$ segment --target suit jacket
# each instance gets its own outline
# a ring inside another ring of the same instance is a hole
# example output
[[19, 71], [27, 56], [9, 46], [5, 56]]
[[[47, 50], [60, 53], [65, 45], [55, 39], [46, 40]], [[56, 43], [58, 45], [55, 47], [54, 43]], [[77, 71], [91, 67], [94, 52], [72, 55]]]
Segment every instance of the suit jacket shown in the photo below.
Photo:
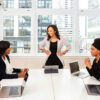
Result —
[[91, 69], [90, 69], [86, 67], [86, 68], [88, 71], [90, 75], [90, 76], [94, 76], [96, 79], [100, 80], [100, 58], [97, 64], [96, 61], [96, 59], [94, 59], [93, 64]]
[[[60, 60], [64, 66], [64, 62], [63, 57], [58, 55], [58, 52], [60, 52], [63, 46], [66, 46], [66, 49], [69, 49], [67, 50], [71, 49], [71, 46], [67, 40], [61, 36], [60, 35], [60, 40], [58, 39], [57, 43], [58, 41], [57, 46], [57, 55]], [[46, 48], [45, 49], [49, 51], [51, 50], [49, 50], [50, 46], [50, 41], [47, 40], [47, 37], [43, 38], [45, 39], [40, 43], [40, 49]], [[49, 56], [47, 56], [46, 60], [47, 60]]]
[[[13, 68], [13, 73], [16, 73], [14, 74], [7, 74], [6, 71], [6, 65], [1, 56], [0, 57], [0, 80], [5, 79], [11, 79], [18, 78], [18, 73], [22, 72], [20, 71], [22, 70], [18, 69]], [[10, 59], [8, 55], [6, 56], [9, 63], [10, 63]]]

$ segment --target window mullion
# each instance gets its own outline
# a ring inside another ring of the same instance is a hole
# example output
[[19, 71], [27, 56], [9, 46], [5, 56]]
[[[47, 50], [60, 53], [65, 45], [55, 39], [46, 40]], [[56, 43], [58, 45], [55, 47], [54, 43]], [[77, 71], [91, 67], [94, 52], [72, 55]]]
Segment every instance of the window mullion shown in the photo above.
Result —
[[73, 38], [74, 39], [73, 41], [74, 49], [73, 47], [74, 51], [73, 49], [74, 53], [74, 56], [79, 55], [79, 50], [80, 40], [79, 27], [79, 13], [78, 15], [79, 8], [79, 0], [74, 0], [73, 3], [74, 4], [73, 7], [75, 11], [74, 20], [73, 25], [74, 23], [74, 30], [73, 35], [74, 33]]
[[18, 29], [19, 31], [18, 26], [18, 16], [14, 16], [14, 37], [18, 37], [18, 31], [19, 33]]
[[0, 40], [3, 40], [3, 17], [1, 13], [2, 13], [1, 11], [0, 16]]
[[33, 0], [32, 4], [33, 6], [32, 11], [33, 11], [31, 15], [31, 51], [32, 55], [34, 55], [35, 56], [37, 52], [37, 44], [38, 46], [37, 37], [37, 33], [38, 35], [37, 31], [38, 27], [37, 22], [37, 17], [36, 13], [37, 5], [37, 0]]
[[14, 8], [19, 8], [19, 0], [14, 0]]

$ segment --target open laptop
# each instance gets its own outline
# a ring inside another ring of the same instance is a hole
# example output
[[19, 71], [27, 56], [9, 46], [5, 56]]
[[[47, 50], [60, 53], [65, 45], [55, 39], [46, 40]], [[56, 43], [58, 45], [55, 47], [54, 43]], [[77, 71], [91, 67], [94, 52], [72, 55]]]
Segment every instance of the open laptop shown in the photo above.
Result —
[[[0, 98], [5, 98], [14, 97], [18, 97], [22, 95], [24, 89], [25, 83], [23, 79], [22, 80], [20, 79], [16, 79], [12, 80], [3, 80], [1, 85], [0, 94]], [[15, 82], [14, 83], [14, 81], [15, 81]], [[16, 81], [17, 81], [17, 82], [16, 83]], [[10, 83], [11, 83], [11, 84], [10, 85]], [[15, 83], [17, 84], [14, 84]]]
[[100, 95], [100, 85], [96, 85], [92, 84], [94, 85], [90, 84], [86, 84], [88, 85], [85, 85], [88, 95]]
[[49, 65], [44, 67], [45, 69], [44, 68], [44, 73], [58, 73], [58, 67], [59, 69], [58, 65]]
[[75, 76], [77, 76], [81, 78], [84, 78], [88, 76], [89, 75], [83, 72], [80, 72], [78, 61], [74, 61], [74, 62], [69, 63], [70, 69], [71, 74]]
[[22, 95], [24, 88], [23, 86], [5, 86], [1, 88], [0, 91], [0, 98], [4, 98], [13, 97], [18, 97]]

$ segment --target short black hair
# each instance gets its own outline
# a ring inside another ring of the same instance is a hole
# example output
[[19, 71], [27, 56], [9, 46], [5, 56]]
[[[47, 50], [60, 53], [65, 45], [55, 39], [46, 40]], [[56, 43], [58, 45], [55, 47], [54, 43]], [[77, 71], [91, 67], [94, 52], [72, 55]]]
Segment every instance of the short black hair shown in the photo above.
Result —
[[92, 44], [96, 49], [100, 50], [100, 38], [96, 38], [94, 41], [94, 43]]
[[2, 56], [9, 47], [10, 49], [10, 45], [9, 41], [5, 41], [3, 40], [1, 41], [0, 42], [0, 56]]

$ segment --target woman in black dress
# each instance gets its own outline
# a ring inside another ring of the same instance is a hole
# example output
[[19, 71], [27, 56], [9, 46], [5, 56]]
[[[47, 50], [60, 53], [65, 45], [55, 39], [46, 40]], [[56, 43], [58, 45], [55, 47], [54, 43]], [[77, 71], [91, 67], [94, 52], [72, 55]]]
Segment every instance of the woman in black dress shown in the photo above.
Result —
[[[68, 50], [72, 47], [70, 45], [64, 38], [60, 37], [58, 29], [56, 25], [49, 25], [47, 29], [47, 37], [45, 37], [45, 39], [41, 42], [40, 47], [40, 48], [44, 53], [48, 55], [48, 57], [46, 61], [45, 65], [58, 65], [60, 69], [63, 68], [63, 62], [61, 58], [61, 56], [63, 56], [67, 51], [68, 53]], [[66, 48], [62, 53], [61, 50], [64, 44], [66, 47]], [[47, 46], [46, 48], [44, 47]]]
[[62, 67], [63, 69], [63, 64], [62, 63], [59, 59], [56, 54], [57, 52], [57, 41], [55, 42], [50, 42], [50, 49], [51, 53], [47, 60], [45, 65], [59, 65], [60, 70]]

